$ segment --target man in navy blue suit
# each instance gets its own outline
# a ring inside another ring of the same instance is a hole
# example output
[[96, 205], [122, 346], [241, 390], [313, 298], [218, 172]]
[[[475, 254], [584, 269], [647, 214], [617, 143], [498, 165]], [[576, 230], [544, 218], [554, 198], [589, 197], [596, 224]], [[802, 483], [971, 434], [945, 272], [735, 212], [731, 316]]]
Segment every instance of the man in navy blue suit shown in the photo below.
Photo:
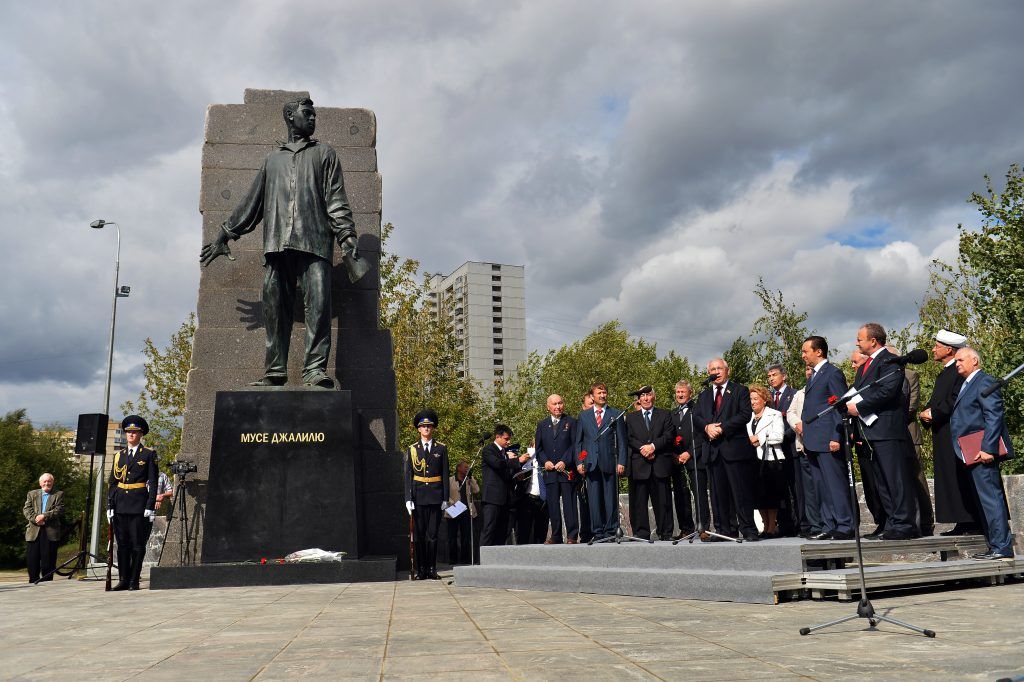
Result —
[[884, 530], [876, 535], [866, 536], [889, 540], [904, 540], [919, 536], [916, 514], [916, 499], [911, 489], [909, 434], [906, 425], [906, 409], [903, 396], [904, 369], [893, 362], [894, 355], [885, 348], [886, 336], [884, 328], [876, 323], [867, 323], [858, 330], [856, 346], [868, 359], [859, 367], [854, 384], [855, 389], [863, 389], [860, 402], [847, 404], [848, 414], [861, 418], [858, 427], [865, 440], [865, 448], [870, 451], [870, 461], [876, 484], [876, 490], [886, 517]]
[[535, 456], [537, 464], [543, 468], [543, 480], [546, 490], [546, 498], [551, 526], [551, 536], [544, 544], [562, 544], [562, 518], [564, 513], [566, 544], [576, 544], [578, 537], [579, 529], [573, 466], [575, 421], [572, 417], [564, 414], [564, 401], [561, 396], [554, 394], [547, 398], [546, 406], [550, 416], [538, 422], [535, 434]]
[[574, 453], [577, 458], [579, 474], [586, 476], [591, 525], [594, 539], [601, 539], [615, 535], [619, 528], [617, 477], [624, 474], [627, 454], [627, 435], [624, 420], [619, 418], [623, 411], [607, 406], [607, 386], [601, 382], [591, 385], [590, 393], [594, 401], [593, 407], [579, 414]]
[[805, 389], [804, 404], [799, 427], [814, 482], [819, 495], [822, 531], [810, 537], [817, 540], [854, 539], [853, 513], [850, 498], [845, 457], [841, 450], [840, 431], [841, 416], [836, 410], [809, 423], [808, 420], [828, 408], [830, 397], [840, 398], [847, 392], [847, 384], [842, 372], [828, 361], [828, 343], [822, 336], [812, 335], [805, 340], [801, 348], [802, 359], [811, 370]]
[[957, 457], [965, 462], [965, 454], [959, 441], [962, 437], [982, 432], [980, 449], [977, 454], [978, 462], [974, 464], [967, 462], [974, 484], [978, 505], [983, 512], [982, 523], [988, 544], [988, 552], [976, 554], [971, 558], [997, 560], [1014, 558], [1013, 537], [1009, 528], [1007, 505], [999, 471], [1000, 451], [1005, 450], [1004, 458], [1013, 457], [1013, 448], [1005, 421], [1003, 401], [999, 390], [983, 397], [982, 393], [997, 382], [995, 378], [980, 370], [980, 357], [976, 350], [966, 346], [957, 351], [955, 356], [957, 373], [965, 379], [955, 403], [950, 421], [953, 444]]
[[[694, 426], [704, 430], [708, 440], [708, 461], [712, 483], [712, 500], [715, 529], [718, 534], [733, 537], [742, 536], [744, 540], [756, 542], [759, 538], [753, 515], [753, 508], [757, 461], [756, 452], [747, 435], [746, 427], [752, 416], [749, 387], [728, 381], [729, 367], [723, 358], [714, 358], [707, 366], [708, 373], [716, 376], [711, 386], [699, 395], [694, 413]], [[736, 524], [733, 518], [734, 508]]]

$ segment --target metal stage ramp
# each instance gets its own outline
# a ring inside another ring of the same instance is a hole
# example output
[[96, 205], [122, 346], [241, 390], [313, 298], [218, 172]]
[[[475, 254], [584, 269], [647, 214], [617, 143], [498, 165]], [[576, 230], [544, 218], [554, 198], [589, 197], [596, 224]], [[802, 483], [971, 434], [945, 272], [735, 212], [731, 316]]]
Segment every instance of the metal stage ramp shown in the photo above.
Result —
[[[771, 604], [786, 600], [835, 596], [845, 600], [859, 596], [854, 541], [808, 541], [797, 538], [783, 538], [751, 543], [634, 543], [589, 545], [537, 545], [482, 547], [480, 565], [455, 567], [455, 586], [624, 595]], [[1024, 573], [1024, 556], [1012, 561], [983, 561], [960, 557], [987, 549], [982, 536], [946, 537], [934, 536], [907, 541], [864, 541], [867, 589], [888, 589], [971, 580], [984, 584], [997, 584]]]

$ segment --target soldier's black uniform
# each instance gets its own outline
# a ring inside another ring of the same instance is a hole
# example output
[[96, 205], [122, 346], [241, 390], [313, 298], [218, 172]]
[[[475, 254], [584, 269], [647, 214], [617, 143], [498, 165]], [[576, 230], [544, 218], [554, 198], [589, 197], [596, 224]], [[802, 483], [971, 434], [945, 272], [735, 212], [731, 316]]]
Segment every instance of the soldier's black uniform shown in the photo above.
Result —
[[[419, 579], [439, 579], [436, 569], [437, 541], [443, 503], [447, 503], [449, 492], [449, 467], [447, 447], [434, 439], [427, 448], [421, 439], [408, 448], [405, 460], [405, 500], [413, 503], [414, 544], [415, 564], [412, 568]], [[427, 424], [436, 425], [437, 417], [431, 410], [418, 413], [414, 421], [417, 427]]]
[[[158, 480], [157, 454], [154, 450], [146, 448], [140, 443], [133, 455], [127, 447], [116, 454], [108, 483], [107, 508], [114, 512], [112, 521], [117, 544], [118, 583], [114, 590], [138, 589], [145, 552], [145, 544], [148, 533], [142, 524], [152, 523], [145, 516], [146, 511], [153, 512]], [[129, 416], [122, 421], [122, 430], [141, 430], [144, 434], [148, 432], [148, 425], [142, 417]]]

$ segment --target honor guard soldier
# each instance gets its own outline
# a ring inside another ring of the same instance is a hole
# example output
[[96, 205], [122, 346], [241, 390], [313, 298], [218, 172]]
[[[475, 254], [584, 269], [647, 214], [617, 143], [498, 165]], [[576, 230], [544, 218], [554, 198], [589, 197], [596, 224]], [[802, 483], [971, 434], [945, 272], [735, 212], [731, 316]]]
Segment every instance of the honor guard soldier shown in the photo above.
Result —
[[446, 445], [433, 440], [433, 433], [439, 419], [435, 411], [422, 409], [414, 418], [414, 425], [419, 431], [421, 438], [409, 448], [405, 466], [405, 491], [406, 507], [413, 520], [414, 564], [411, 568], [419, 579], [441, 579], [436, 570], [437, 540], [442, 511], [447, 505], [450, 472]]
[[146, 420], [135, 414], [124, 418], [121, 424], [128, 446], [117, 453], [108, 482], [107, 509], [108, 522], [112, 523], [117, 543], [117, 560], [119, 580], [113, 590], [138, 590], [148, 531], [143, 525], [153, 522], [158, 478], [158, 472], [156, 452], [141, 445], [142, 437], [150, 431]]

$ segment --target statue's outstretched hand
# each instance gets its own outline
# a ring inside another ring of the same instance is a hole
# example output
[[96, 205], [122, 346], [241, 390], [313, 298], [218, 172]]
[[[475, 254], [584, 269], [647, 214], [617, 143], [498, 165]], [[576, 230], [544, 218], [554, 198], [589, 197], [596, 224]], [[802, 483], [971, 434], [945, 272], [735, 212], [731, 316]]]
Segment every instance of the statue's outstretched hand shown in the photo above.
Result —
[[230, 260], [236, 260], [232, 254], [228, 244], [228, 235], [222, 231], [220, 236], [214, 242], [204, 245], [201, 250], [200, 261], [204, 267], [208, 265], [218, 257], [224, 255]]

